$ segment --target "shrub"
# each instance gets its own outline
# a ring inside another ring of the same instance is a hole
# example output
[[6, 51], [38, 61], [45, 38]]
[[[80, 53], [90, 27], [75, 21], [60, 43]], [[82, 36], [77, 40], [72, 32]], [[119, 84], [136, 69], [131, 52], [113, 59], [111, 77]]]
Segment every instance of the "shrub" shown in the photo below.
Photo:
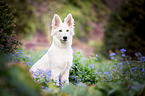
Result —
[[[104, 50], [102, 50], [105, 55], [107, 52], [108, 54], [109, 50], [116, 51], [122, 48], [124, 48], [128, 50], [127, 52], [133, 56], [134, 53], [137, 52], [141, 52], [144, 56], [145, 54], [145, 48], [144, 50], [145, 44], [144, 31], [145, 31], [144, 27], [145, 21], [145, 11], [144, 7], [145, 5], [145, 1], [143, 0], [129, 0], [127, 1], [123, 0], [122, 4], [121, 4], [120, 8], [118, 8], [114, 11], [111, 14], [109, 18], [106, 27], [105, 25], [104, 42]], [[104, 52], [105, 49], [105, 54]]]
[[1, 65], [0, 70], [0, 95], [3, 96], [21, 96], [19, 95], [24, 96], [40, 96], [42, 95], [41, 92], [39, 85], [34, 82], [29, 71], [28, 72], [28, 68], [24, 65], [19, 63], [10, 62], [12, 61], [8, 59], [10, 57], [2, 55], [1, 54], [0, 52], [0, 67]]
[[13, 13], [14, 13], [7, 3], [5, 1], [1, 0], [0, 1], [0, 15], [1, 13], [0, 18], [0, 23], [1, 21], [0, 26], [0, 39], [1, 37], [0, 42], [0, 51], [3, 53], [11, 53], [15, 51], [18, 47], [18, 46], [20, 43], [16, 37], [14, 32], [15, 24]]

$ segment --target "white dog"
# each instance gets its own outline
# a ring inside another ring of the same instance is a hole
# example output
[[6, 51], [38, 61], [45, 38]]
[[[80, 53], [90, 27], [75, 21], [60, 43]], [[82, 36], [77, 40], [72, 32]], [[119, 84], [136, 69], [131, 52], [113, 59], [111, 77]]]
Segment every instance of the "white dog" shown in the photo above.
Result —
[[72, 41], [74, 33], [74, 19], [73, 19], [71, 14], [68, 14], [66, 18], [64, 20], [64, 24], [61, 20], [60, 17], [56, 14], [55, 14], [52, 21], [52, 25], [51, 36], [53, 36], [53, 41], [51, 45], [46, 54], [31, 67], [30, 71], [36, 72], [38, 70], [36, 69], [45, 70], [50, 70], [51, 72], [51, 79], [52, 79], [57, 82], [57, 86], [59, 83], [59, 75], [60, 77], [61, 82], [66, 81], [64, 82], [69, 83], [69, 79], [68, 81], [69, 75], [69, 70], [71, 67], [73, 60], [73, 53], [71, 45], [72, 45]]

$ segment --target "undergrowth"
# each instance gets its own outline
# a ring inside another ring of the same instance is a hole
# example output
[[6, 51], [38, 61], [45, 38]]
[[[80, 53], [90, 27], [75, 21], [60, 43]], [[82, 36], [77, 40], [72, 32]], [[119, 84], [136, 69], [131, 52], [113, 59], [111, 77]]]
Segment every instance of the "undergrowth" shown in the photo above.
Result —
[[[102, 96], [106, 96], [104, 95], [113, 96], [117, 96], [115, 95], [124, 96], [134, 96], [138, 94], [140, 94], [137, 96], [143, 96], [145, 91], [145, 81], [144, 83], [145, 77], [145, 70], [144, 72], [145, 65], [144, 67], [145, 57], [140, 53], [134, 53], [137, 58], [137, 60], [132, 60], [132, 58], [126, 54], [126, 50], [121, 48], [120, 52], [116, 53], [111, 53], [110, 55], [110, 59], [108, 60], [102, 57], [101, 55], [95, 54], [89, 57], [84, 56], [84, 54], [82, 50], [78, 50], [78, 52], [74, 53], [73, 57], [74, 57], [73, 61], [73, 65], [70, 70], [70, 73], [69, 78], [70, 84], [61, 87], [55, 86], [49, 78], [50, 74], [49, 71], [45, 72], [41, 70], [33, 74], [37, 77], [33, 81], [37, 82], [46, 93], [53, 95], [68, 96], [68, 95], [75, 96], [97, 96], [95, 95]], [[17, 53], [12, 56], [14, 62], [20, 62], [31, 68], [32, 65], [46, 53], [46, 50], [34, 51], [33, 52], [24, 50], [18, 50]]]

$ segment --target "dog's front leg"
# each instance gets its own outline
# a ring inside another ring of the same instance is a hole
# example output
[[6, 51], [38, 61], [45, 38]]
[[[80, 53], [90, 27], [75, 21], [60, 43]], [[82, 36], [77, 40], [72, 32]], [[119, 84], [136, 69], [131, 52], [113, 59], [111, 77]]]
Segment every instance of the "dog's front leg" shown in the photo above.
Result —
[[51, 75], [52, 75], [50, 79], [52, 80], [53, 78], [54, 82], [56, 82], [56, 85], [59, 86], [59, 76], [60, 74], [57, 69], [52, 69], [51, 71]]
[[62, 74], [60, 79], [61, 81], [61, 85], [65, 84], [63, 83], [69, 84], [69, 69], [65, 69], [67, 70]]

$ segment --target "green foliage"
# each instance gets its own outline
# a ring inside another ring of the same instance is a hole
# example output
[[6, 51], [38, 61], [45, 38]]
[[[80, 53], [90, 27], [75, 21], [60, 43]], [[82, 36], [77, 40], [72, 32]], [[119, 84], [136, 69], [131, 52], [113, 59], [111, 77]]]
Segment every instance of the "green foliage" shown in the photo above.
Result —
[[0, 55], [0, 67], [1, 65], [0, 70], [0, 95], [3, 96], [21, 96], [19, 95], [24, 96], [38, 96], [42, 95], [40, 90], [39, 85], [34, 82], [29, 71], [28, 72], [28, 68], [25, 65], [18, 63], [17, 64], [13, 62], [12, 62], [7, 58], [9, 58], [8, 56]]
[[19, 44], [20, 46], [20, 43], [16, 37], [14, 33], [15, 24], [14, 15], [13, 17], [14, 12], [5, 1], [1, 0], [0, 1], [0, 39], [1, 37], [0, 42], [0, 51], [3, 53], [11, 53], [15, 51], [18, 47]]
[[[37, 0], [33, 1], [25, 0], [19, 1], [21, 0], [8, 0], [11, 5], [16, 9], [16, 14], [14, 15], [16, 19], [16, 31], [19, 35], [20, 36], [27, 36], [32, 35], [36, 32], [43, 34], [48, 34], [48, 31], [50, 32], [51, 26], [51, 22], [53, 17], [56, 13], [60, 16], [62, 20], [68, 15], [66, 14], [72, 13], [73, 17], [75, 20], [75, 29], [76, 37], [83, 41], [83, 40], [87, 40], [87, 37], [85, 36], [89, 36], [89, 32], [90, 32], [92, 28], [91, 26], [91, 22], [100, 22], [105, 19], [101, 17], [106, 16], [107, 13], [108, 15], [108, 11], [106, 7], [102, 4], [101, 0], [84, 0], [86, 1], [78, 0], [42, 0], [44, 1]], [[48, 28], [49, 30], [47, 30]]]
[[21, 37], [25, 35], [25, 34], [29, 34], [29, 35], [35, 32], [36, 30], [36, 23], [35, 25], [36, 21], [36, 17], [34, 13], [35, 10], [32, 6], [28, 0], [6, 0], [11, 6], [12, 7], [17, 11], [15, 12], [14, 16], [16, 20], [16, 29], [15, 29], [17, 33], [17, 35], [21, 36]]
[[[128, 54], [132, 54], [132, 55], [136, 52], [141, 52], [144, 56], [145, 54], [145, 48], [144, 50], [145, 44], [144, 31], [145, 31], [144, 27], [145, 21], [145, 11], [144, 7], [145, 5], [145, 1], [143, 0], [129, 0], [127, 1], [123, 1], [120, 7], [113, 12], [111, 14], [108, 21], [107, 25], [105, 26], [104, 41], [104, 49], [102, 53], [105, 53], [105, 54], [110, 51], [108, 50], [116, 51], [122, 48], [124, 48], [128, 50]], [[105, 52], [104, 51], [105, 49]]]
[[[104, 59], [96, 54], [91, 57], [88, 58], [84, 57], [83, 52], [80, 50], [74, 54], [73, 66], [72, 67], [70, 71], [70, 75], [69, 79], [70, 83], [69, 85], [65, 85], [61, 87], [57, 86], [54, 85], [54, 82], [50, 81], [48, 72], [45, 73], [43, 70], [40, 70], [36, 73], [31, 73], [37, 78], [34, 78], [35, 82], [39, 83], [39, 84], [42, 88], [42, 95], [59, 96], [97, 96], [95, 95], [102, 96], [136, 96], [136, 95], [140, 96], [144, 96], [145, 84], [144, 79], [145, 81], [145, 73], [144, 69], [145, 69], [144, 63], [145, 61], [145, 57], [140, 54], [142, 53], [138, 53], [134, 54], [136, 55], [138, 59], [137, 61], [133, 61], [128, 55], [127, 57], [126, 50], [121, 48], [120, 53], [112, 53], [110, 54], [111, 60], [108, 60]], [[30, 68], [42, 55], [46, 53], [46, 50], [34, 51], [26, 51], [19, 50], [13, 56], [13, 60], [15, 63], [20, 62], [24, 63], [20, 65], [18, 64], [10, 66], [5, 69], [3, 66], [6, 64], [0, 63], [1, 64], [3, 64], [0, 70], [6, 70], [9, 74], [8, 76], [6, 73], [2, 73], [3, 77], [8, 77], [11, 82], [9, 83], [16, 87], [13, 88], [19, 88], [19, 92], [23, 92], [25, 91], [21, 91], [21, 87], [20, 86], [24, 87], [26, 93], [24, 94], [28, 94], [28, 90], [25, 87], [28, 87], [29, 91], [33, 90], [31, 94], [33, 94], [33, 91], [36, 95], [37, 94], [32, 87], [33, 86], [36, 88], [38, 87], [37, 83], [36, 85], [32, 85], [33, 83], [31, 78], [27, 68], [26, 67], [26, 66]], [[31, 80], [26, 80], [26, 78], [27, 78], [31, 79]], [[5, 90], [2, 90], [4, 94]], [[25, 75], [29, 75], [28, 77]], [[36, 91], [39, 92], [40, 90]], [[6, 83], [1, 83], [4, 84]], [[7, 86], [9, 85], [4, 85]]]

